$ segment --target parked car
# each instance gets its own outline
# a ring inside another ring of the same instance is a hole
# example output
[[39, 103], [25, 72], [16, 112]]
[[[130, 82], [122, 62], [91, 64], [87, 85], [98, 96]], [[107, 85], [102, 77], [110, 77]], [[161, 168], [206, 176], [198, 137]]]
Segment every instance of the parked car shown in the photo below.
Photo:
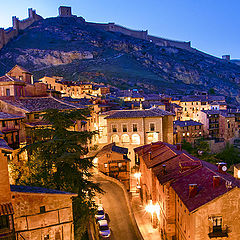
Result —
[[111, 234], [110, 228], [109, 228], [107, 220], [100, 220], [98, 221], [99, 235], [103, 238], [109, 238]]
[[105, 219], [105, 213], [104, 209], [102, 205], [99, 205], [97, 211], [97, 213], [95, 215], [96, 220], [100, 220]]

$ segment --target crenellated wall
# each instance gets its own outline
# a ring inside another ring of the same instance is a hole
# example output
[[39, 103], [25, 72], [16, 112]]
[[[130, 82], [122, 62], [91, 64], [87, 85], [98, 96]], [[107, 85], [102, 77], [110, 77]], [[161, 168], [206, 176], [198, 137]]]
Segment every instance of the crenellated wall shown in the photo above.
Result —
[[[126, 35], [141, 39], [147, 40], [154, 43], [159, 46], [169, 46], [181, 48], [191, 50], [191, 42], [176, 41], [148, 35], [148, 31], [134, 30], [118, 25], [114, 23], [99, 23], [85, 22], [84, 18], [78, 17], [84, 21], [86, 25], [93, 26], [100, 29], [107, 31], [115, 32], [119, 32]], [[20, 31], [25, 29], [35, 22], [42, 19], [41, 15], [36, 14], [36, 11], [29, 7], [28, 12], [28, 18], [24, 19], [25, 20], [20, 20], [15, 16], [12, 17], [13, 26], [10, 28], [5, 30], [2, 28], [0, 28], [0, 49], [5, 45], [13, 38], [17, 36]], [[67, 16], [75, 16], [71, 14], [71, 8], [62, 6], [59, 9], [60, 17]]]
[[20, 31], [25, 29], [35, 22], [42, 19], [42, 18], [40, 15], [36, 14], [36, 10], [34, 10], [31, 8], [29, 8], [28, 11], [28, 18], [21, 20], [20, 20], [15, 16], [12, 17], [12, 27], [5, 30], [2, 28], [0, 28], [0, 49], [5, 45], [12, 39], [18, 35]]

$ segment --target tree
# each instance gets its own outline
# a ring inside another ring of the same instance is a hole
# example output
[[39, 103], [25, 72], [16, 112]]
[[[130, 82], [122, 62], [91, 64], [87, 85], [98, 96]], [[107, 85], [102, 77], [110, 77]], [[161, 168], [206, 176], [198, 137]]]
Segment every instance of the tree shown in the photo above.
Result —
[[226, 146], [223, 151], [222, 151], [216, 155], [217, 158], [225, 162], [230, 166], [234, 164], [240, 163], [240, 154], [239, 150], [232, 145], [231, 146], [228, 142], [226, 145]]
[[48, 188], [77, 193], [78, 197], [73, 200], [75, 231], [80, 236], [85, 232], [88, 221], [95, 211], [93, 198], [97, 192], [102, 192], [98, 185], [89, 180], [92, 175], [89, 170], [93, 167], [92, 158], [85, 155], [88, 153], [87, 145], [95, 133], [86, 131], [82, 132], [73, 130], [77, 121], [85, 120], [86, 116], [89, 112], [85, 110], [63, 111], [53, 110], [48, 110], [43, 117], [43, 120], [51, 123], [51, 126], [47, 128], [34, 130], [33, 134], [35, 141], [33, 144], [28, 145], [24, 148], [28, 153], [28, 160], [17, 170], [21, 170], [19, 175], [15, 177], [16, 183], [27, 185], [44, 187]]

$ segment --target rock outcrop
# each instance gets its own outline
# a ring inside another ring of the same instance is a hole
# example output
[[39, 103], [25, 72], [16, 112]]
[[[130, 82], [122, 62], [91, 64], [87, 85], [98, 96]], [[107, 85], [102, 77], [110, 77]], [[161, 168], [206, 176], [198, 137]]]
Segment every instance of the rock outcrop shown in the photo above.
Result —
[[223, 60], [193, 49], [189, 50], [168, 46], [159, 46], [146, 40], [136, 38], [119, 33], [106, 31], [84, 23], [81, 18], [73, 17], [75, 18], [52, 18], [40, 20], [26, 29], [15, 39], [7, 44], [0, 52], [0, 72], [3, 74], [17, 63], [35, 72], [37, 77], [41, 77], [44, 75], [61, 75], [70, 80], [81, 80], [87, 76], [91, 76], [92, 80], [105, 82], [121, 88], [135, 87], [147, 90], [169, 93], [187, 93], [194, 89], [205, 90], [214, 89], [216, 93], [222, 94], [233, 100], [239, 100], [240, 72], [240, 66], [227, 60]]

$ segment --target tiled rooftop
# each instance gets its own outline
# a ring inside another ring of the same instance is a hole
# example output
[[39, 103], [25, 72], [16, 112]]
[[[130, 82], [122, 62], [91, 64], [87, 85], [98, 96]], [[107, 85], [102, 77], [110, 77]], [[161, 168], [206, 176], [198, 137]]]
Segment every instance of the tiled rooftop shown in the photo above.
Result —
[[8, 146], [8, 144], [4, 139], [0, 138], [0, 149], [8, 150], [12, 151], [13, 149]]
[[127, 154], [128, 152], [128, 148], [120, 147], [115, 145], [115, 143], [111, 143], [111, 144], [106, 145], [98, 152], [104, 152], [111, 151], [123, 154]]
[[18, 82], [24, 84], [25, 84], [24, 81], [22, 81], [16, 78], [12, 77], [10, 77], [10, 76], [6, 74], [6, 75], [0, 77], [0, 82]]
[[174, 114], [167, 111], [162, 110], [158, 108], [150, 108], [152, 109], [142, 110], [121, 110], [117, 111], [111, 115], [106, 117], [106, 119], [110, 119], [127, 118], [138, 118], [155, 117], [162, 117], [168, 115], [174, 115]]
[[39, 112], [44, 111], [48, 109], [57, 109], [61, 110], [68, 109], [77, 109], [82, 108], [82, 105], [75, 104], [67, 102], [51, 97], [36, 97], [32, 98], [26, 98], [15, 100], [1, 100], [7, 103], [22, 109], [29, 112]]
[[58, 190], [48, 189], [40, 187], [25, 186], [19, 185], [10, 185], [10, 188], [12, 192], [30, 193], [47, 194], [57, 194], [72, 195], [76, 195], [75, 193], [71, 193]]
[[[160, 183], [161, 184], [169, 182], [179, 197], [183, 202], [190, 212], [196, 209], [229, 191], [233, 188], [240, 187], [240, 181], [236, 179], [231, 175], [227, 173], [223, 173], [219, 172], [217, 166], [207, 162], [200, 160], [184, 151], [178, 150], [176, 146], [161, 142], [150, 144], [136, 148], [135, 151], [143, 160], [147, 167], [152, 169], [152, 171]], [[189, 197], [189, 184], [197, 184], [198, 191], [195, 197]], [[213, 187], [213, 176], [220, 176], [220, 181], [219, 186]], [[226, 182], [231, 182], [231, 188], [227, 187]]]
[[196, 121], [190, 120], [184, 121], [176, 120], [178, 121], [174, 121], [174, 125], [177, 125], [181, 127], [190, 126], [199, 126], [204, 124], [201, 123]]
[[2, 112], [0, 112], [0, 120], [5, 120], [16, 119], [20, 119], [25, 117], [13, 114]]

